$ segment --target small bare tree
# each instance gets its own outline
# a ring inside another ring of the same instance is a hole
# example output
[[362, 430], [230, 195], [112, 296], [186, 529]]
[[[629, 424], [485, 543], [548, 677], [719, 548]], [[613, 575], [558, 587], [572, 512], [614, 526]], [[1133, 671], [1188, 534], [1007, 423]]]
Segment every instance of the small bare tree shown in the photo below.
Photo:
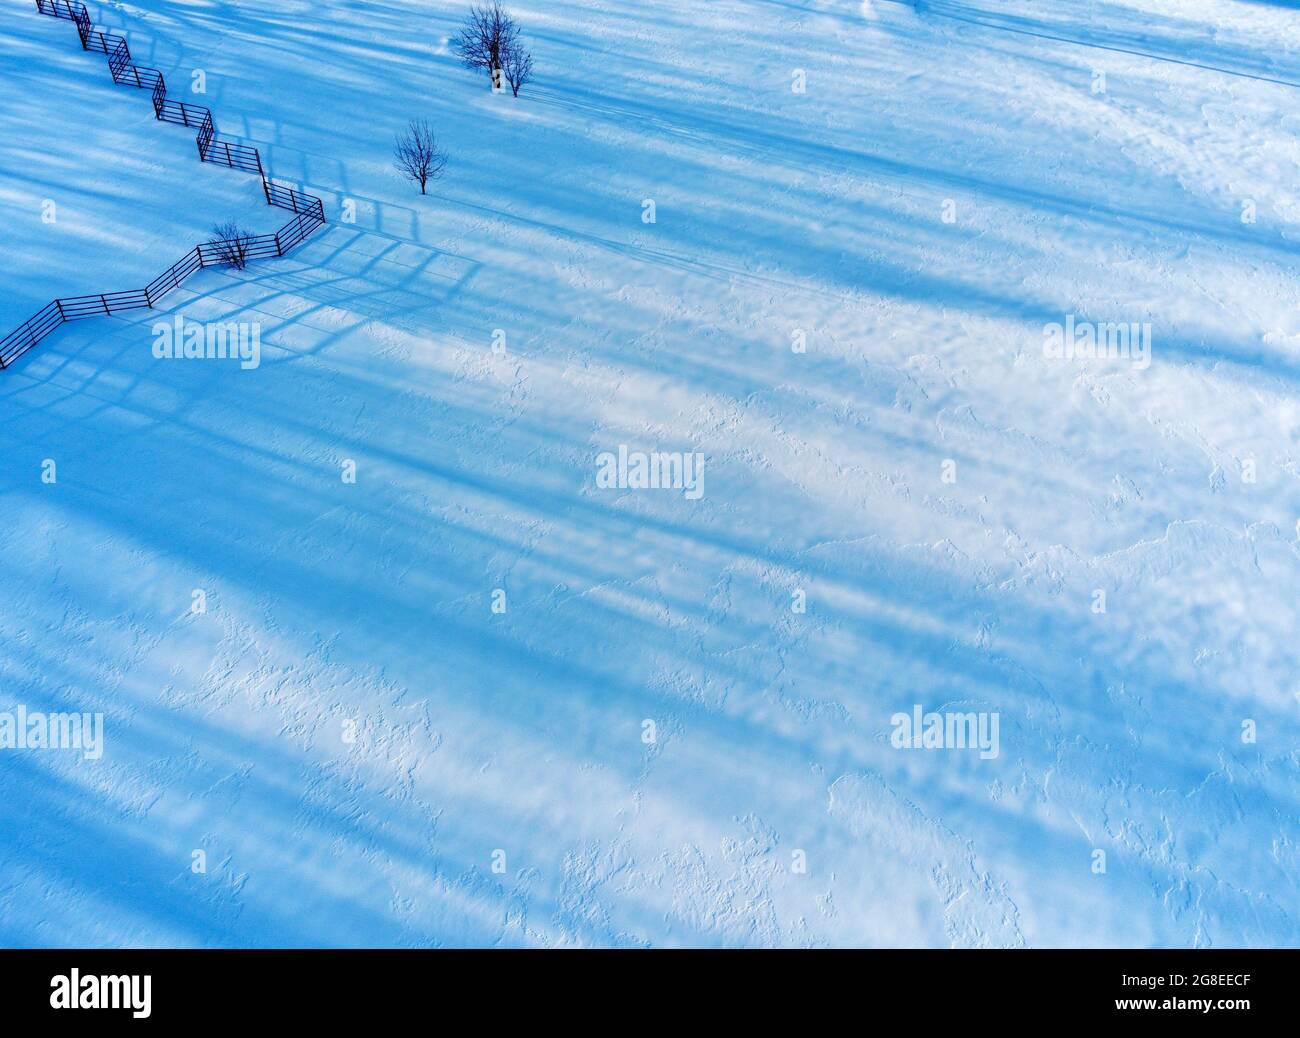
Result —
[[428, 183], [441, 178], [447, 163], [447, 155], [438, 148], [434, 134], [426, 120], [421, 119], [410, 122], [405, 132], [397, 136], [394, 151], [395, 167], [402, 176], [419, 184], [422, 194], [426, 194]]
[[454, 44], [454, 48], [467, 68], [485, 70], [494, 88], [498, 85], [499, 70], [503, 70], [505, 56], [518, 42], [518, 28], [513, 19], [497, 0], [488, 4], [471, 7], [470, 13]]
[[531, 54], [516, 40], [502, 52], [502, 70], [505, 78], [512, 90], [513, 96], [517, 97], [521, 87], [531, 80], [533, 68]]
[[235, 222], [230, 221], [212, 226], [218, 240], [212, 243], [217, 254], [219, 261], [240, 270], [245, 269], [248, 261], [248, 254], [252, 236]]

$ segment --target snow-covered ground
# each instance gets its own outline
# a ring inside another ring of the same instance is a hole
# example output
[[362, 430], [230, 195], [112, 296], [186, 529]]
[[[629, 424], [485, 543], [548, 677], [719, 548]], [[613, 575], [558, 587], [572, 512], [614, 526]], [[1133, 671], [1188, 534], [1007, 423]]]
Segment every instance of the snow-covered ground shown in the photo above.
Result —
[[[90, 7], [174, 84], [203, 69], [219, 130], [260, 147], [271, 172], [324, 198], [333, 224], [289, 257], [241, 272], [203, 271], [156, 312], [67, 326], [0, 377], [0, 709], [103, 711], [105, 752], [0, 750], [0, 943], [260, 945], [1300, 945], [1300, 283], [1300, 21], [1287, 5], [1241, 0], [925, 0], [920, 10], [884, 0], [532, 0], [513, 4], [539, 71], [517, 101], [459, 67], [446, 42], [469, 5], [449, 0], [146, 2]], [[143, 95], [114, 85], [71, 28], [23, 7], [3, 14], [4, 120], [49, 134], [51, 158], [28, 170], [25, 145], [0, 135], [5, 290], [26, 299], [135, 284], [135, 267], [86, 232], [53, 241], [30, 217], [30, 199], [79, 190], [95, 196], [133, 257], [158, 237], [184, 251], [211, 222], [147, 194], [128, 144], [207, 190], [257, 193], [254, 178], [197, 164], [187, 132], [153, 123]], [[154, 359], [153, 323], [174, 318], [260, 324], [262, 364]], [[619, 450], [703, 452], [703, 493], [598, 487], [597, 455]], [[896, 749], [892, 717], [914, 709], [997, 715], [999, 751]], [[1150, 323], [1150, 356], [1102, 360], [1045, 356], [1045, 324]], [[392, 134], [423, 115], [452, 156], [447, 176], [424, 198], [391, 172]], [[62, 88], [97, 106], [130, 106], [138, 121], [101, 134]], [[45, 83], [40, 118], [16, 108], [10, 63]]]

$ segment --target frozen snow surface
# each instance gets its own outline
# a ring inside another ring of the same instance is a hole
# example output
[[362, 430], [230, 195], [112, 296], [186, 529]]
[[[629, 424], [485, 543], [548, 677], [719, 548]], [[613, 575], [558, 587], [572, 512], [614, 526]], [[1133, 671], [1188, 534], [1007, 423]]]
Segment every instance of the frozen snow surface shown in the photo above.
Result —
[[[1300, 10], [1269, 0], [926, 0], [919, 7], [880, 0], [517, 0], [538, 73], [517, 101], [459, 65], [448, 46], [467, 2], [139, 2], [90, 4], [92, 17], [181, 87], [202, 70], [220, 131], [258, 146], [273, 175], [325, 198], [332, 224], [286, 259], [196, 276], [158, 311], [68, 325], [0, 376], [0, 710], [103, 712], [103, 758], [63, 749], [0, 749], [0, 942], [7, 945], [992, 946], [1251, 946], [1300, 944]], [[0, 171], [5, 311], [69, 294], [131, 287], [176, 259], [234, 205], [262, 215], [256, 178], [198, 164], [189, 131], [152, 122], [144, 94], [112, 84], [101, 56], [82, 54], [71, 26], [13, 2], [3, 12]], [[256, 323], [262, 363], [154, 358], [155, 321]], [[596, 456], [619, 450], [703, 453], [703, 491], [600, 487]], [[894, 716], [918, 709], [998, 720], [997, 750], [896, 747]], [[413, 116], [429, 118], [452, 162], [426, 198], [391, 171], [392, 136]], [[1050, 357], [1048, 325], [1150, 324], [1150, 356]], [[40, 222], [43, 200], [60, 202], [60, 223]]]

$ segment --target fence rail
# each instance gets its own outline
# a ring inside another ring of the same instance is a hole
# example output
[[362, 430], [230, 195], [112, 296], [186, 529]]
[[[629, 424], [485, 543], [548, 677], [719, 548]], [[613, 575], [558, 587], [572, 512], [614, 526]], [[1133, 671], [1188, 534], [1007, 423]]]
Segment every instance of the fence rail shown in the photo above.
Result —
[[0, 339], [0, 369], [4, 369], [64, 323], [136, 309], [153, 308], [158, 300], [205, 266], [228, 265], [233, 252], [241, 252], [245, 259], [281, 256], [299, 244], [326, 222], [323, 203], [319, 198], [273, 182], [267, 177], [257, 148], [219, 138], [210, 109], [168, 97], [164, 78], [160, 70], [134, 65], [125, 37], [95, 30], [86, 6], [76, 0], [35, 0], [39, 14], [74, 22], [83, 50], [105, 53], [114, 83], [149, 90], [156, 120], [199, 129], [196, 140], [200, 160], [259, 175], [268, 206], [290, 210], [296, 215], [275, 233], [201, 243], [143, 288], [54, 299], [20, 327]]

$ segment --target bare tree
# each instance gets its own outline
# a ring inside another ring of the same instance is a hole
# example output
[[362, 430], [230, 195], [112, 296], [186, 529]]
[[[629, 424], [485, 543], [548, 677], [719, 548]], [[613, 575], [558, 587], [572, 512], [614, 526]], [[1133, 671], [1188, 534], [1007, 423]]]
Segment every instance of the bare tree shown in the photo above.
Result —
[[502, 52], [502, 68], [505, 78], [512, 90], [513, 96], [517, 97], [521, 87], [531, 80], [533, 68], [531, 54], [516, 40]]
[[248, 254], [252, 236], [235, 222], [230, 221], [212, 226], [217, 238], [212, 244], [220, 262], [241, 270], [245, 269], [249, 258]]
[[426, 193], [428, 182], [441, 178], [447, 163], [447, 155], [438, 148], [434, 134], [426, 119], [411, 120], [405, 132], [397, 136], [394, 151], [395, 167], [402, 176], [419, 184], [422, 194]]
[[503, 70], [505, 57], [518, 41], [518, 28], [513, 19], [500, 3], [495, 0], [487, 5], [471, 7], [470, 13], [454, 44], [454, 48], [467, 68], [485, 70], [494, 88], [499, 85], [499, 70]]

